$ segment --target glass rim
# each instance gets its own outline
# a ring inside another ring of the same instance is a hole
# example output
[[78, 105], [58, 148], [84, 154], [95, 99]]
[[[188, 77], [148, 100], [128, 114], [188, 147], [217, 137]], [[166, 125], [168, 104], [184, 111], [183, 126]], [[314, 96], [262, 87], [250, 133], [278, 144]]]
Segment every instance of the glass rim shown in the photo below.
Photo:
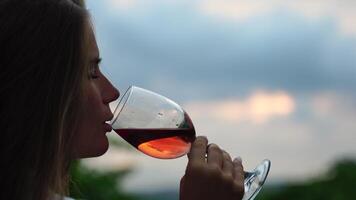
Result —
[[117, 120], [124, 107], [124, 106], [127, 102], [131, 96], [132, 92], [134, 88], [138, 88], [137, 86], [131, 85], [126, 90], [124, 94], [119, 101], [119, 102], [114, 110], [113, 115], [114, 116], [110, 123], [113, 127], [114, 124]]

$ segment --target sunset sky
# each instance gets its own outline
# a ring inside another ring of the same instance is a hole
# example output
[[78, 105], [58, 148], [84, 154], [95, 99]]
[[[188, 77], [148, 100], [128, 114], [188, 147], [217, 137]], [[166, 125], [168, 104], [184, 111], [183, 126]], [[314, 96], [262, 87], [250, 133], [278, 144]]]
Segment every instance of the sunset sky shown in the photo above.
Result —
[[[91, 13], [103, 62], [101, 69], [123, 94], [129, 85], [136, 85], [159, 93], [175, 101], [183, 107], [191, 117], [199, 135], [206, 135], [210, 141], [218, 144], [234, 156], [241, 156], [246, 169], [251, 169], [263, 159], [268, 157], [272, 162], [272, 168], [267, 183], [304, 180], [316, 176], [324, 171], [336, 160], [348, 156], [356, 157], [356, 1], [350, 0], [153, 0], [88, 0], [87, 5]], [[160, 160], [148, 157], [136, 151], [126, 151], [111, 149], [106, 155], [100, 158], [86, 160], [88, 165], [104, 169], [109, 168], [133, 167], [134, 171], [125, 181], [125, 189], [132, 191], [150, 191], [168, 188], [178, 188], [179, 180], [185, 171], [186, 157], [173, 160]], [[112, 132], [113, 139], [119, 138]]]

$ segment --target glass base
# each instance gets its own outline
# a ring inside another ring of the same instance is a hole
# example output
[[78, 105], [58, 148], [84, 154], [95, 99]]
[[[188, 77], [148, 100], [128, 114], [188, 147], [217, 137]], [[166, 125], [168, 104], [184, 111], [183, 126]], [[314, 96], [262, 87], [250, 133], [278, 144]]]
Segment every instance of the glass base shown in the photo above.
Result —
[[261, 189], [268, 175], [270, 169], [271, 163], [268, 159], [262, 161], [262, 163], [257, 166], [252, 172], [245, 172], [245, 176], [244, 185], [245, 193], [242, 200], [253, 200], [259, 192]]

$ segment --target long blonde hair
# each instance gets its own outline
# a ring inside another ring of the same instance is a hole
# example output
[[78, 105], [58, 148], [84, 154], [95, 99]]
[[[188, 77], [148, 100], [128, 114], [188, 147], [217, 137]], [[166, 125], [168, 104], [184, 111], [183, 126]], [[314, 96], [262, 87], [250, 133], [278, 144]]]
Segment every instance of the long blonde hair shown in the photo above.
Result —
[[77, 114], [81, 105], [83, 81], [87, 78], [86, 60], [88, 35], [86, 26], [89, 25], [89, 18], [83, 2], [79, 0], [0, 0], [0, 89], [1, 99], [0, 112], [1, 144], [0, 148], [1, 156], [1, 166], [0, 179], [3, 184], [0, 194], [0, 199], [13, 199], [20, 200], [25, 199], [48, 200], [53, 193], [65, 193], [67, 185], [69, 164], [71, 159], [70, 154], [72, 147], [72, 137], [76, 128]]

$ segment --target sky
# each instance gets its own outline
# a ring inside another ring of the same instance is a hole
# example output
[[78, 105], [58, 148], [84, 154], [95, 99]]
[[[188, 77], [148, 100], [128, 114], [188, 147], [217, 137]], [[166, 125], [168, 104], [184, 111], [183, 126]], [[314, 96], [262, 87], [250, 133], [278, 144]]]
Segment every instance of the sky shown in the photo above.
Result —
[[[175, 101], [185, 109], [192, 119], [198, 135], [206, 135], [210, 141], [219, 145], [233, 156], [241, 156], [246, 169], [253, 169], [263, 158], [269, 158], [273, 163], [267, 183], [307, 180], [325, 172], [332, 163], [345, 157], [355, 157], [356, 125], [356, 1], [350, 0], [148, 0], [87, 0], [87, 6], [91, 14], [103, 63], [101, 69], [119, 90], [123, 94], [128, 86], [135, 85], [154, 91]], [[125, 189], [132, 191], [151, 191], [169, 188], [177, 189], [187, 161], [186, 157], [173, 160], [160, 160], [148, 157], [133, 149], [125, 150], [110, 148], [107, 154], [99, 158], [88, 159], [84, 162], [93, 168], [108, 169], [132, 167], [134, 172], [130, 174], [124, 182]], [[109, 133], [112, 140], [121, 140], [115, 133]]]

